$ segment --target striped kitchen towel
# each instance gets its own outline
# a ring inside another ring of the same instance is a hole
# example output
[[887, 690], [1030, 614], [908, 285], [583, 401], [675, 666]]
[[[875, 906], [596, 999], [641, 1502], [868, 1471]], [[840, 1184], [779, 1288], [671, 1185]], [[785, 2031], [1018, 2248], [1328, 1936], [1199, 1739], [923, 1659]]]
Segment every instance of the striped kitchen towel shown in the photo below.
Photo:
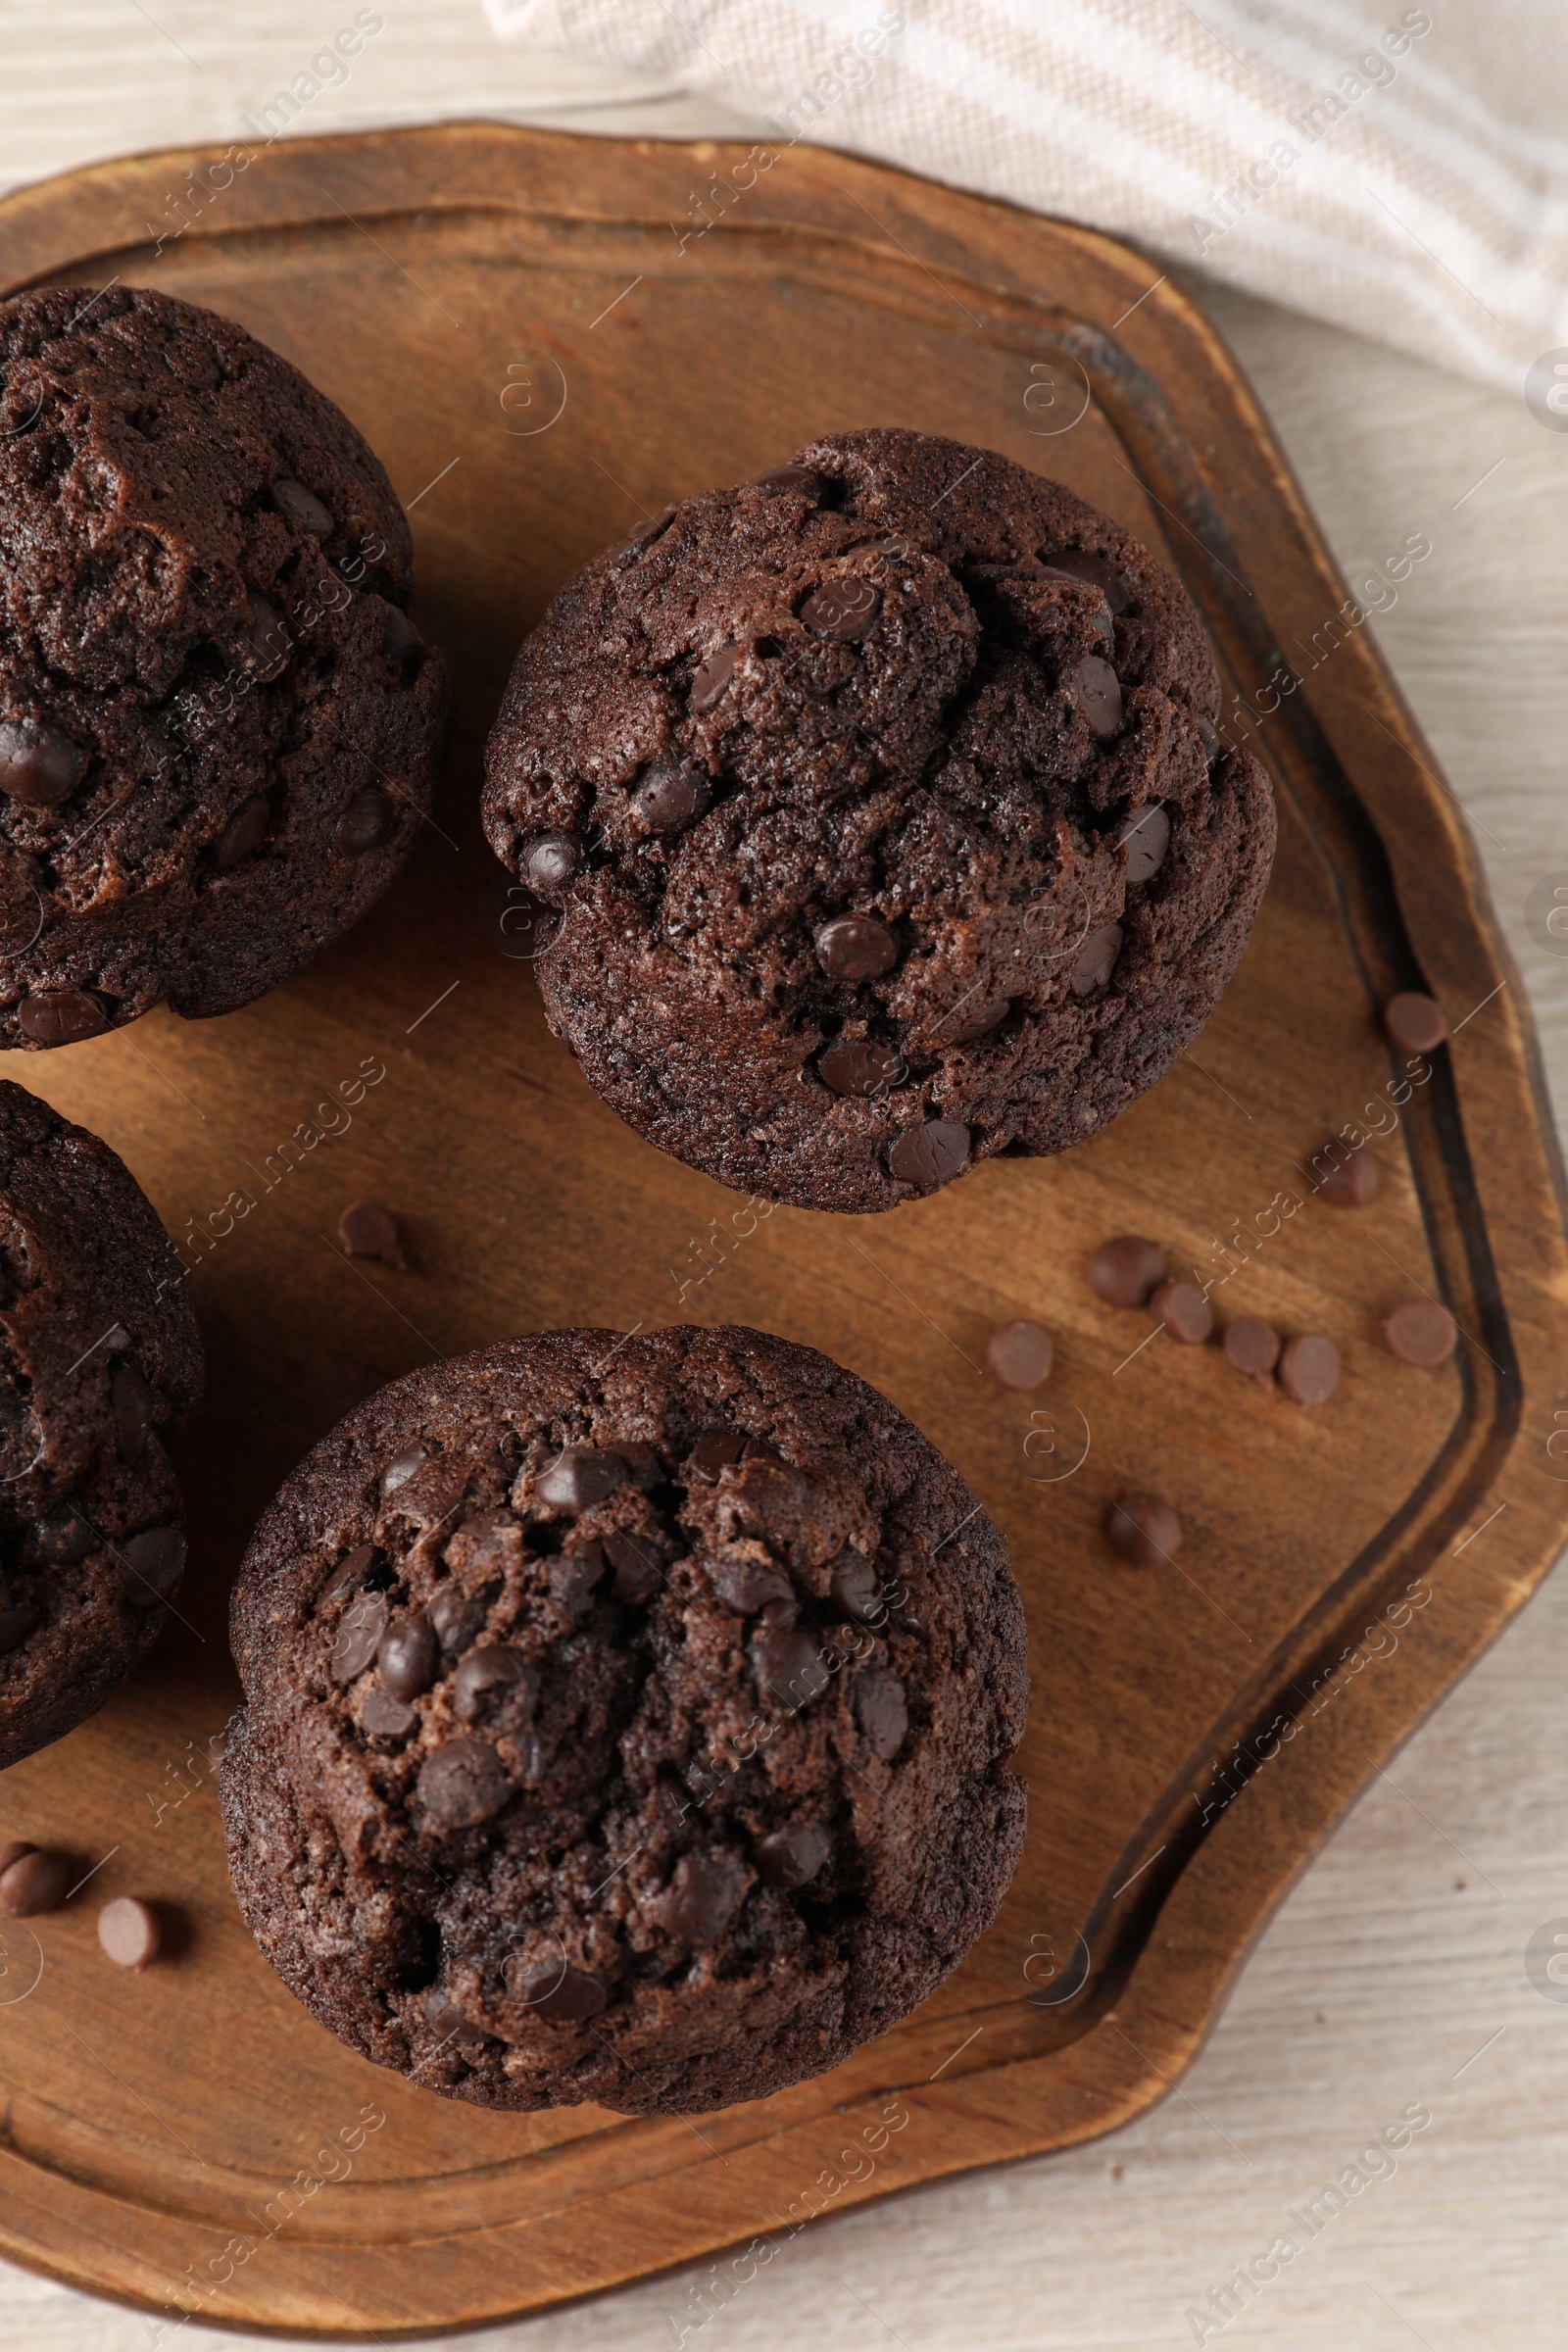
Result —
[[1525, 391], [1544, 423], [1568, 416], [1568, 9], [1563, 0], [1432, 0], [1431, 9], [1345, 0], [485, 0], [503, 35], [586, 60], [676, 78], [767, 122], [780, 147], [804, 139], [847, 148], [954, 184], [1091, 223], [1235, 283], [1483, 379]]

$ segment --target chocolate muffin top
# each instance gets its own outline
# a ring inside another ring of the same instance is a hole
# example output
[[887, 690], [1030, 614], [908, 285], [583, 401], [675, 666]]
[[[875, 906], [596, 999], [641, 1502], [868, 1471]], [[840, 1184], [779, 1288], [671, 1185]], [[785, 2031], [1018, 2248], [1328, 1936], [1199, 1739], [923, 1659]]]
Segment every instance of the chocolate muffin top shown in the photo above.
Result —
[[408, 528], [382, 467], [349, 420], [296, 369], [231, 320], [149, 289], [46, 288], [0, 304], [0, 1045], [37, 1050], [133, 1019], [162, 998], [191, 1016], [244, 1004], [308, 960], [382, 893], [414, 838], [434, 785], [448, 722], [446, 672], [407, 620], [412, 558]]
[[1273, 804], [1256, 761], [1217, 748], [1215, 665], [1192, 602], [1133, 537], [1070, 491], [994, 454], [900, 429], [824, 436], [771, 473], [666, 509], [569, 581], [519, 654], [488, 749], [484, 817], [493, 848], [561, 919], [535, 963], [550, 1018], [598, 1091], [649, 1140], [732, 1185], [804, 1205], [866, 1212], [937, 1188], [983, 1155], [1058, 1152], [1105, 1123], [1168, 1067], [1208, 1015], [1240, 957], [1273, 855]]
[[0, 1083], [0, 1768], [40, 1747], [91, 1714], [154, 1641], [184, 1567], [183, 1512], [165, 1440], [200, 1396], [204, 1355], [180, 1262], [148, 1200], [111, 1149], [13, 1084]]
[[524, 2109], [593, 2099], [621, 2111], [694, 2111], [757, 2097], [827, 2067], [908, 2012], [957, 1962], [996, 1910], [1022, 1843], [1023, 1787], [1005, 1767], [1024, 1727], [1022, 1609], [1000, 1536], [939, 1452], [874, 1390], [813, 1350], [743, 1329], [551, 1333], [492, 1348], [396, 1382], [354, 1411], [293, 1474], [263, 1519], [234, 1592], [233, 1640], [247, 1700], [228, 1737], [221, 1782], [233, 1879], [247, 1925], [292, 1990], [340, 2038], [426, 2086], [484, 2105]]

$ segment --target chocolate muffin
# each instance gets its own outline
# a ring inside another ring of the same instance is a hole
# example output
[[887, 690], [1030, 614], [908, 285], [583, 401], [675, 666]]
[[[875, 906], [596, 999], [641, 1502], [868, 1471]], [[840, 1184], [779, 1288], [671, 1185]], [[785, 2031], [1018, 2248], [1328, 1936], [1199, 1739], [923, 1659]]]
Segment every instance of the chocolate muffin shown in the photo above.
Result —
[[146, 1198], [114, 1151], [15, 1085], [0, 1082], [0, 1769], [16, 1762], [90, 1716], [150, 1647], [162, 1627], [184, 1567], [183, 1511], [165, 1440], [201, 1395], [204, 1354], [179, 1259]]
[[485, 1349], [397, 1381], [352, 1412], [292, 1475], [261, 1522], [234, 1592], [232, 1637], [246, 1694], [221, 1768], [231, 1872], [245, 1921], [290, 1989], [342, 2040], [425, 2086], [486, 2106], [524, 2109], [593, 2100], [622, 2112], [693, 2112], [759, 2097], [828, 2068], [905, 2015], [955, 1967], [996, 1911], [1021, 1847], [1025, 1791], [1006, 1766], [1025, 1723], [1022, 1609], [1000, 1536], [939, 1452], [873, 1389], [811, 1349], [742, 1329], [548, 1333]]
[[520, 652], [488, 749], [484, 816], [492, 847], [560, 919], [535, 964], [550, 1020], [605, 1099], [647, 1139], [732, 1186], [801, 1205], [865, 1213], [937, 1189], [983, 1156], [1059, 1152], [1113, 1118], [1172, 1064], [1207, 1018], [1239, 960], [1270, 868], [1273, 802], [1256, 760], [1217, 744], [1215, 663], [1191, 600], [1132, 536], [1070, 491], [996, 455], [906, 430], [824, 436], [770, 472], [666, 509], [570, 581]]
[[154, 291], [115, 286], [96, 295], [62, 286], [0, 302], [0, 1046], [41, 1050], [130, 1022], [162, 999], [193, 1018], [241, 1006], [304, 964], [383, 894], [414, 841], [436, 781], [449, 718], [447, 674], [406, 617], [412, 588], [410, 533], [383, 468], [342, 413], [287, 363], [231, 320]]

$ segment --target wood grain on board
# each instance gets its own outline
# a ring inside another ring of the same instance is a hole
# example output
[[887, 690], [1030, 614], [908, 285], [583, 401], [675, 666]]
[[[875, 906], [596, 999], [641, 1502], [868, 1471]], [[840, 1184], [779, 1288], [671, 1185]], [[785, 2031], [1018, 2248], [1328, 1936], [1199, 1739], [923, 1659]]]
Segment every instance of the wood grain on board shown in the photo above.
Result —
[[[1549, 1454], [1568, 1253], [1531, 1035], [1457, 811], [1372, 649], [1250, 395], [1213, 332], [1142, 258], [1102, 238], [819, 152], [607, 142], [469, 125], [278, 144], [195, 203], [189, 153], [94, 168], [0, 205], [0, 284], [147, 282], [230, 313], [300, 365], [364, 429], [413, 512], [422, 624], [454, 661], [462, 723], [449, 780], [410, 872], [361, 928], [260, 1004], [207, 1025], [166, 1014], [12, 1071], [121, 1151], [183, 1246], [213, 1362], [208, 1401], [178, 1449], [194, 1529], [181, 1624], [96, 1721], [5, 1777], [0, 1829], [106, 1861], [71, 1907], [11, 1937], [0, 1998], [0, 2252], [166, 2314], [321, 2335], [448, 2329], [548, 2305], [930, 2177], [1084, 2138], [1130, 2118], [1181, 2075], [1268, 1912], [1367, 1779], [1529, 1594], [1568, 1532], [1568, 1496]], [[205, 1746], [233, 1705], [223, 1598], [251, 1523], [285, 1471], [360, 1396], [416, 1364], [541, 1325], [748, 1321], [823, 1348], [883, 1389], [950, 1453], [1007, 1534], [1030, 1615], [1029, 1846], [999, 1923], [925, 2009], [824, 2081], [712, 2118], [499, 2117], [436, 2099], [364, 2064], [308, 2021], [252, 1947], [231, 1905]], [[756, 1209], [642, 1144], [597, 1102], [547, 1031], [475, 814], [478, 751], [518, 639], [578, 563], [670, 498], [775, 464], [814, 432], [898, 421], [990, 446], [1068, 482], [1145, 537], [1197, 598], [1278, 787], [1282, 849], [1240, 977], [1192, 1055], [1115, 1126], [1060, 1161], [989, 1163], [941, 1196], [875, 1220]], [[1309, 1416], [1237, 1379], [1213, 1349], [1181, 1349], [1088, 1294], [1085, 1255], [1117, 1230], [1148, 1231], [1200, 1274], [1234, 1263], [1217, 1304], [1335, 1338], [1346, 1363], [1338, 1396]], [[174, 1955], [137, 1981], [106, 1970], [93, 1943], [94, 1899], [123, 1890], [162, 1901], [182, 1924]], [[1187, 1530], [1179, 1568], [1126, 1569], [1099, 1532], [1109, 1494], [1129, 1481], [1170, 1494]], [[1348, 1119], [1377, 1128], [1378, 1201], [1348, 1216], [1306, 1198], [1303, 1164]], [[1442, 999], [1456, 1036], [1404, 1100], [1375, 1006], [1413, 984]], [[1466, 1340], [1441, 1373], [1399, 1367], [1380, 1344], [1381, 1315], [1424, 1290], [1449, 1300]], [[980, 1369], [986, 1333], [1021, 1313], [1056, 1334], [1056, 1369], [1037, 1396], [1004, 1395]], [[396, 1207], [412, 1249], [407, 1275], [352, 1266], [331, 1246], [339, 1207], [368, 1193]], [[192, 224], [154, 250], [174, 193]]]

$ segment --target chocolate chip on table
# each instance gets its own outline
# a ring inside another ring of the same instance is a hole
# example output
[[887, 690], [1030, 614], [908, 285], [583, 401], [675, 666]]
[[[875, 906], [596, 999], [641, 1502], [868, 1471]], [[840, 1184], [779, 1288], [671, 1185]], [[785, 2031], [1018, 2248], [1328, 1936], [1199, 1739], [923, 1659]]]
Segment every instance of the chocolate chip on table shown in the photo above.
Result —
[[904, 1130], [888, 1151], [888, 1165], [894, 1178], [924, 1191], [933, 1190], [964, 1172], [970, 1164], [972, 1142], [969, 1126], [936, 1120]]
[[793, 1711], [810, 1702], [826, 1689], [832, 1677], [813, 1638], [803, 1630], [782, 1628], [763, 1631], [751, 1645], [751, 1657], [760, 1693], [767, 1703]]
[[170, 1599], [177, 1589], [185, 1570], [186, 1546], [184, 1536], [175, 1528], [163, 1527], [140, 1532], [127, 1538], [119, 1547], [124, 1588], [128, 1601], [135, 1607], [148, 1607]]
[[29, 1601], [15, 1605], [0, 1607], [0, 1658], [12, 1654], [23, 1644], [42, 1620], [40, 1610]]
[[536, 1478], [534, 1490], [537, 1499], [551, 1507], [577, 1515], [600, 1503], [627, 1481], [628, 1471], [624, 1458], [612, 1449], [574, 1446], [565, 1447]]
[[402, 1248], [397, 1220], [383, 1204], [373, 1201], [360, 1201], [349, 1204], [339, 1215], [338, 1234], [341, 1247], [348, 1255], [372, 1259], [398, 1270], [406, 1270], [407, 1260]]
[[25, 1846], [0, 1874], [0, 1916], [28, 1918], [53, 1911], [64, 1903], [73, 1877], [73, 1867], [67, 1856], [56, 1851]]
[[75, 792], [85, 771], [89, 756], [67, 734], [45, 723], [28, 720], [0, 721], [0, 794], [26, 806], [48, 808], [59, 806]]
[[653, 833], [665, 836], [681, 832], [705, 813], [710, 802], [710, 788], [703, 771], [690, 762], [664, 760], [654, 763], [646, 769], [632, 796], [632, 805]]
[[1375, 1197], [1379, 1187], [1380, 1173], [1376, 1158], [1364, 1145], [1348, 1151], [1338, 1139], [1333, 1139], [1314, 1158], [1314, 1162], [1328, 1155], [1330, 1162], [1329, 1172], [1317, 1183], [1316, 1197], [1329, 1205], [1348, 1208], [1364, 1206]]
[[214, 865], [219, 872], [228, 872], [249, 859], [263, 844], [271, 823], [271, 806], [266, 795], [256, 794], [244, 801], [229, 818], [214, 849]]
[[494, 1748], [475, 1738], [460, 1738], [434, 1749], [426, 1758], [418, 1774], [416, 1794], [425, 1820], [437, 1831], [475, 1826], [499, 1812], [514, 1793], [514, 1785]]
[[535, 836], [525, 846], [521, 860], [521, 878], [538, 897], [547, 899], [566, 888], [578, 870], [582, 856], [582, 843], [576, 834], [564, 830]]
[[1336, 1345], [1324, 1335], [1311, 1334], [1295, 1336], [1285, 1344], [1278, 1364], [1278, 1383], [1288, 1397], [1303, 1408], [1316, 1406], [1326, 1401], [1339, 1383], [1341, 1360]]
[[372, 784], [363, 787], [347, 804], [333, 832], [332, 845], [339, 856], [356, 858], [368, 854], [384, 844], [394, 830], [395, 814], [391, 801], [379, 787]]
[[520, 1730], [530, 1721], [537, 1703], [540, 1679], [538, 1670], [516, 1648], [494, 1642], [471, 1650], [461, 1661], [453, 1685], [453, 1709], [459, 1720], [468, 1724], [504, 1720], [509, 1730]]
[[761, 1882], [773, 1889], [787, 1891], [802, 1886], [817, 1876], [827, 1858], [830, 1842], [827, 1831], [816, 1822], [792, 1823], [758, 1839], [751, 1848], [751, 1858]]
[[361, 1545], [350, 1550], [339, 1562], [321, 1589], [315, 1605], [318, 1611], [356, 1588], [363, 1582], [374, 1559], [374, 1548], [368, 1545]]
[[308, 535], [325, 539], [335, 527], [334, 517], [322, 500], [292, 476], [281, 475], [271, 485], [271, 497], [276, 510]]
[[803, 603], [799, 616], [806, 627], [823, 640], [843, 643], [860, 641], [868, 635], [882, 611], [883, 590], [864, 575], [854, 575], [825, 582]]
[[23, 999], [18, 1005], [18, 1021], [24, 1035], [43, 1047], [59, 1047], [102, 1034], [111, 1026], [106, 1011], [96, 996], [73, 985], [54, 990], [42, 991]]
[[1265, 1319], [1246, 1315], [1227, 1324], [1222, 1335], [1222, 1346], [1227, 1361], [1239, 1372], [1267, 1387], [1272, 1387], [1274, 1370], [1283, 1348], [1280, 1335]]
[[1384, 1321], [1382, 1327], [1389, 1349], [1406, 1363], [1424, 1368], [1434, 1368], [1447, 1361], [1454, 1351], [1458, 1335], [1457, 1326], [1451, 1314], [1436, 1300], [1418, 1299], [1402, 1302]]
[[986, 1358], [989, 1369], [1001, 1385], [1011, 1390], [1030, 1391], [1043, 1383], [1051, 1372], [1054, 1350], [1051, 1335], [1038, 1323], [1020, 1317], [995, 1330], [986, 1343]]
[[840, 1095], [869, 1097], [895, 1086], [906, 1070], [902, 1055], [896, 1048], [876, 1040], [841, 1038], [820, 1054], [815, 1064], [818, 1075], [829, 1088]]
[[662, 1928], [686, 1945], [699, 1945], [712, 1941], [730, 1927], [744, 1900], [747, 1883], [744, 1866], [730, 1855], [687, 1853], [676, 1862], [666, 1888], [657, 1900], [657, 1915]]
[[97, 1925], [98, 1939], [104, 1954], [117, 1966], [139, 1972], [151, 1964], [162, 1948], [162, 1927], [154, 1907], [134, 1897], [123, 1896], [112, 1900], [100, 1910]]
[[0, 1842], [0, 1879], [7, 1872], [13, 1863], [39, 1850], [31, 1841], [14, 1839]]
[[429, 1457], [425, 1446], [416, 1443], [387, 1464], [380, 1475], [379, 1490], [383, 1498], [389, 1498], [411, 1481], [425, 1464]]
[[830, 1599], [843, 1615], [862, 1624], [878, 1623], [885, 1613], [882, 1586], [871, 1561], [853, 1551], [846, 1551], [833, 1563], [830, 1579]]
[[1050, 568], [1069, 575], [1099, 589], [1113, 612], [1119, 614], [1127, 611], [1131, 598], [1129, 586], [1123, 574], [1105, 559], [1087, 552], [1072, 550], [1043, 551], [1042, 560]]
[[1150, 1312], [1157, 1323], [1163, 1324], [1167, 1336], [1183, 1345], [1200, 1345], [1209, 1338], [1213, 1325], [1213, 1309], [1200, 1290], [1195, 1285], [1177, 1280], [1162, 1282], [1153, 1292], [1148, 1302]]
[[816, 955], [824, 970], [832, 977], [856, 983], [883, 977], [898, 961], [898, 946], [890, 926], [873, 916], [852, 912], [831, 919], [817, 932], [814, 943]]
[[1383, 1005], [1381, 1021], [1392, 1044], [1408, 1054], [1424, 1054], [1432, 1052], [1448, 1039], [1448, 1024], [1441, 1006], [1430, 995], [1411, 991], [1397, 993]]
[[404, 1737], [414, 1729], [418, 1720], [416, 1709], [376, 1684], [367, 1693], [361, 1715], [363, 1729], [370, 1735], [380, 1737]]
[[608, 1991], [602, 1981], [590, 1972], [558, 1963], [529, 1964], [516, 1954], [506, 1963], [503, 1974], [510, 1994], [548, 2023], [580, 2023], [599, 2015], [608, 2003]]
[[1102, 739], [1114, 736], [1122, 721], [1122, 699], [1120, 683], [1113, 666], [1101, 656], [1091, 654], [1079, 663], [1071, 681], [1072, 697], [1094, 734]]
[[727, 641], [710, 653], [694, 672], [688, 698], [689, 707], [694, 712], [705, 713], [715, 706], [729, 685], [741, 652], [740, 645]]
[[368, 1669], [375, 1658], [387, 1622], [387, 1608], [384, 1595], [378, 1592], [365, 1593], [349, 1605], [340, 1623], [329, 1661], [332, 1678], [345, 1687]]
[[908, 1723], [905, 1687], [896, 1676], [882, 1668], [869, 1668], [857, 1675], [854, 1692], [856, 1719], [873, 1753], [882, 1761], [891, 1761], [904, 1742]]
[[1119, 923], [1113, 922], [1098, 928], [1088, 936], [1070, 972], [1069, 985], [1074, 997], [1085, 998], [1109, 981], [1123, 943], [1123, 930]]
[[1134, 1308], [1144, 1305], [1164, 1277], [1164, 1254], [1157, 1244], [1144, 1237], [1115, 1236], [1099, 1246], [1088, 1260], [1088, 1278], [1091, 1289], [1105, 1302], [1117, 1307]]
[[440, 1642], [427, 1615], [416, 1609], [397, 1617], [387, 1627], [378, 1643], [376, 1658], [381, 1685], [396, 1699], [407, 1702], [426, 1691], [436, 1680], [440, 1669]]
[[449, 1658], [460, 1656], [469, 1648], [483, 1630], [488, 1613], [488, 1606], [482, 1595], [466, 1593], [460, 1586], [448, 1584], [441, 1587], [431, 1598], [426, 1613], [444, 1656]]
[[1170, 1503], [1151, 1491], [1127, 1489], [1116, 1498], [1107, 1515], [1104, 1531], [1113, 1548], [1132, 1565], [1152, 1567], [1173, 1559], [1180, 1545], [1182, 1533], [1179, 1518]]
[[1114, 839], [1126, 852], [1125, 880], [1129, 886], [1146, 882], [1159, 869], [1167, 854], [1170, 837], [1170, 820], [1163, 804], [1156, 803], [1129, 812], [1117, 828]]
[[613, 1575], [612, 1591], [613, 1598], [629, 1606], [643, 1606], [653, 1598], [664, 1577], [660, 1556], [651, 1544], [633, 1536], [616, 1533], [606, 1536], [603, 1549]]
[[125, 1363], [117, 1368], [110, 1386], [120, 1452], [125, 1463], [134, 1463], [141, 1455], [154, 1421], [156, 1400], [149, 1385], [133, 1364]]
[[789, 493], [799, 494], [819, 505], [827, 493], [830, 486], [826, 478], [814, 469], [802, 465], [786, 464], [751, 478], [738, 487], [767, 496]]

